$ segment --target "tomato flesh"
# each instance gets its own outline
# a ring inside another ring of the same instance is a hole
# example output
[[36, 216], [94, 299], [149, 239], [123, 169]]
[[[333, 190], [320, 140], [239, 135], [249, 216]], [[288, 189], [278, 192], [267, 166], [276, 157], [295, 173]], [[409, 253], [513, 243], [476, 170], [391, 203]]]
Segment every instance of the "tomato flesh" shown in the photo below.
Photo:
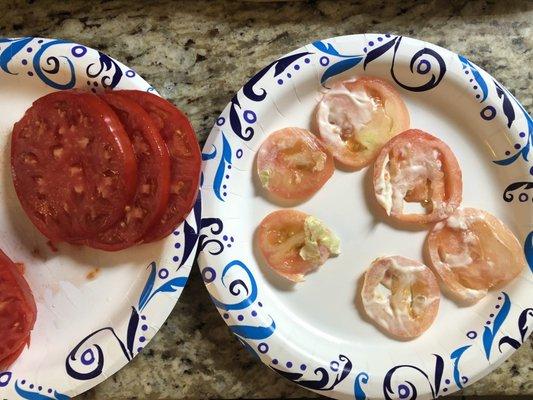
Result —
[[151, 118], [136, 102], [124, 96], [118, 95], [112, 92], [107, 92], [99, 96], [116, 112], [133, 146], [137, 164], [137, 189], [131, 201], [126, 205], [122, 218], [114, 225], [106, 230], [98, 232], [95, 236], [87, 240], [87, 244], [91, 247], [111, 251], [118, 251], [134, 245], [163, 213], [168, 203], [170, 180], [170, 162], [167, 148]]
[[409, 128], [409, 113], [398, 92], [388, 83], [378, 78], [370, 77], [362, 77], [358, 79], [346, 81], [335, 84], [323, 97], [317, 107], [315, 118], [320, 139], [336, 160], [346, 167], [352, 169], [360, 169], [370, 164], [375, 158], [382, 147], [390, 138]]
[[125, 205], [135, 192], [136, 178], [136, 164], [132, 146], [117, 116], [107, 104], [92, 93], [72, 91], [50, 93], [36, 100], [20, 121], [15, 124], [12, 135], [11, 158], [12, 173], [15, 189], [22, 206], [36, 227], [52, 241], [77, 240], [89, 237], [113, 225], [121, 216]]
[[[423, 224], [440, 220], [446, 218], [460, 205], [462, 197], [462, 176], [460, 167], [453, 153], [447, 145], [437, 138], [423, 131], [411, 129], [396, 136], [385, 145], [374, 163], [373, 183], [376, 199], [390, 217], [405, 222]], [[406, 209], [409, 204], [418, 203], [423, 209], [412, 211]]]
[[0, 250], [0, 334], [2, 338], [0, 342], [0, 369], [4, 369], [14, 362], [25, 346], [29, 343], [30, 333], [33, 328], [36, 318], [36, 305], [30, 288], [17, 266]]
[[270, 193], [277, 197], [287, 200], [302, 200], [309, 197], [320, 189], [333, 174], [334, 170], [333, 158], [312, 133], [306, 130], [298, 128], [285, 128], [270, 134], [260, 147], [257, 157], [257, 172], [264, 188]]
[[152, 242], [164, 238], [174, 231], [176, 227], [182, 223], [192, 209], [197, 196], [200, 176], [201, 158], [199, 146], [193, 128], [185, 115], [171, 103], [164, 99], [151, 93], [132, 90], [114, 91], [118, 95], [125, 96], [137, 102], [151, 117], [167, 147], [170, 159], [170, 193], [166, 209], [159, 218], [145, 234], [142, 239], [143, 242]]
[[300, 253], [306, 242], [305, 223], [309, 215], [297, 210], [288, 209], [272, 212], [263, 219], [258, 228], [257, 233], [258, 246], [267, 264], [278, 274], [294, 282], [300, 282], [304, 280], [304, 275], [316, 269], [323, 264], [331, 255], [330, 250], [325, 246], [320, 243], [318, 247], [319, 257], [312, 259], [304, 259]]
[[411, 339], [420, 335], [430, 327], [436, 317], [440, 301], [440, 292], [437, 280], [429, 268], [420, 262], [399, 256], [391, 256], [387, 257], [381, 257], [373, 261], [370, 268], [366, 271], [361, 295], [364, 308], [367, 314], [374, 322], [378, 326], [392, 336], [404, 339]]
[[498, 219], [485, 211], [471, 208], [458, 209], [447, 219], [436, 224], [428, 235], [427, 242], [427, 250], [432, 267], [440, 277], [444, 288], [451, 297], [460, 302], [475, 303], [485, 296], [490, 289], [504, 285], [514, 279], [527, 264], [519, 242], [509, 228]]

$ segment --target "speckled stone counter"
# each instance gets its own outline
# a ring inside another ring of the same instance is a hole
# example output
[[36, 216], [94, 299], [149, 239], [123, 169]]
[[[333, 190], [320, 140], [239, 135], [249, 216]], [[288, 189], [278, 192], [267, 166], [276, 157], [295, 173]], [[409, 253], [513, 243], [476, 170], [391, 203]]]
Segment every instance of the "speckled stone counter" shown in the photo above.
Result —
[[[0, 36], [20, 36], [27, 35], [65, 38], [99, 49], [122, 61], [137, 71], [163, 95], [178, 104], [191, 118], [201, 141], [205, 139], [218, 114], [246, 80], [262, 67], [286, 52], [316, 39], [346, 34], [369, 32], [392, 32], [426, 40], [466, 55], [491, 73], [517, 96], [531, 113], [532, 109], [532, 85], [533, 3], [525, 1], [433, 1], [428, 4], [412, 1], [312, 2], [266, 3], [230, 1], [148, 2], [139, 1], [97, 2], [76, 1], [65, 3], [54, 1], [21, 2], [0, 0]], [[121, 371], [81, 398], [98, 399], [258, 398], [317, 397], [311, 393], [281, 378], [253, 359], [234, 339], [211, 303], [195, 269], [190, 280], [170, 318], [144, 352]], [[533, 340], [529, 341], [493, 373], [464, 390], [464, 395], [514, 395], [533, 396]]]

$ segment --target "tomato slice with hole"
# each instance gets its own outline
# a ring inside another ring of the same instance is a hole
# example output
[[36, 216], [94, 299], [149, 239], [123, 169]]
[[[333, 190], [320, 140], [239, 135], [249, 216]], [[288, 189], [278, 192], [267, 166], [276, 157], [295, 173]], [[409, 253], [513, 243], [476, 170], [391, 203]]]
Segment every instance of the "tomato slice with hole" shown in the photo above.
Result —
[[12, 135], [11, 158], [12, 174], [16, 192], [23, 208], [36, 227], [53, 242], [64, 240], [73, 241], [89, 237], [111, 226], [121, 217], [126, 202], [130, 200], [136, 188], [136, 164], [132, 146], [117, 116], [107, 104], [92, 93], [77, 91], [63, 91], [49, 94], [35, 101], [20, 121], [15, 124]]
[[167, 206], [169, 196], [170, 178], [170, 164], [168, 150], [154, 123], [149, 115], [134, 101], [127, 97], [118, 95], [112, 92], [107, 92], [99, 96], [116, 112], [133, 146], [137, 164], [137, 189], [131, 201], [127, 204], [122, 218], [114, 225], [106, 230], [98, 232], [95, 236], [87, 239], [86, 244], [91, 247], [109, 251], [117, 251], [130, 247], [140, 240], [144, 234], [161, 216]]
[[420, 335], [430, 327], [436, 317], [440, 301], [440, 292], [437, 280], [429, 268], [420, 262], [399, 256], [388, 256], [375, 259], [365, 274], [361, 295], [364, 308], [367, 314], [377, 326], [392, 336], [403, 339], [411, 339]]
[[447, 219], [436, 224], [428, 235], [426, 243], [427, 254], [431, 265], [440, 278], [446, 293], [459, 302], [470, 304], [475, 303], [485, 296], [490, 289], [503, 286], [518, 276], [525, 266], [526, 262], [521, 245], [510, 229], [504, 223], [494, 216], [482, 210], [471, 208], [459, 208]]
[[462, 198], [462, 174], [458, 162], [450, 148], [441, 140], [421, 130], [411, 129], [396, 136], [385, 145], [374, 163], [373, 180], [375, 194], [377, 201], [389, 216], [399, 221], [418, 224], [433, 222], [446, 218], [460, 205]]
[[334, 170], [333, 158], [315, 136], [307, 130], [298, 128], [284, 128], [269, 135], [258, 150], [257, 161], [257, 171], [263, 188], [276, 197], [286, 200], [302, 200], [309, 197], [319, 190], [333, 174]]
[[181, 224], [192, 209], [198, 193], [200, 176], [201, 158], [199, 146], [193, 128], [185, 115], [171, 103], [164, 99], [151, 93], [133, 90], [115, 91], [119, 95], [125, 96], [137, 102], [150, 116], [154, 122], [167, 146], [170, 158], [170, 194], [167, 207], [162, 215], [146, 233], [143, 238], [143, 242], [152, 242], [163, 238], [173, 232], [175, 228]]
[[362, 77], [357, 79], [336, 83], [331, 88], [323, 97], [316, 108], [315, 123], [321, 140], [336, 160], [349, 169], [360, 169], [370, 164], [376, 157], [381, 148], [394, 136], [409, 128], [410, 119], [408, 110], [399, 93], [386, 81], [373, 77]]
[[0, 370], [8, 367], [18, 356], [23, 349], [25, 345], [29, 343], [30, 333], [33, 328], [36, 318], [36, 305], [30, 288], [16, 264], [11, 261], [7, 255], [0, 249], [0, 335], [2, 339], [0, 342]]
[[[257, 229], [257, 245], [266, 262], [276, 273], [293, 282], [300, 282], [304, 280], [304, 275], [320, 267], [330, 256], [339, 254], [338, 247], [338, 239], [333, 233], [323, 226], [321, 222], [315, 218], [297, 210], [289, 209], [274, 211], [264, 218]], [[314, 241], [314, 254], [308, 251], [309, 241], [314, 233], [305, 228], [310, 221], [321, 225], [322, 230], [329, 232], [331, 238], [337, 238], [337, 243], [335, 248], [328, 243], [319, 239]]]

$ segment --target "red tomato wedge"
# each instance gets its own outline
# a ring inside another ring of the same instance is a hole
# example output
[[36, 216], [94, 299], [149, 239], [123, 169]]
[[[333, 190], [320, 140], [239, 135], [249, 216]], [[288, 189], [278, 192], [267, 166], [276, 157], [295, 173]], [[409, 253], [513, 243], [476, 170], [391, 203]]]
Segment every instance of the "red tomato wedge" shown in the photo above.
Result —
[[492, 215], [484, 211], [472, 208], [459, 208], [451, 216], [435, 225], [428, 235], [426, 243], [430, 264], [441, 279], [443, 287], [450, 296], [456, 300], [469, 304], [475, 303], [485, 296], [491, 288], [503, 286], [518, 276], [526, 264], [522, 248], [516, 237], [504, 223]]
[[131, 90], [114, 91], [118, 95], [127, 97], [137, 102], [150, 116], [167, 146], [170, 158], [170, 194], [167, 207], [159, 219], [146, 233], [143, 238], [143, 242], [152, 242], [163, 238], [172, 233], [175, 228], [182, 223], [191, 210], [197, 197], [200, 177], [201, 157], [200, 149], [192, 126], [186, 116], [170, 102], [156, 95], [146, 92]]
[[333, 158], [312, 133], [304, 129], [296, 128], [285, 128], [270, 134], [262, 144], [257, 154], [257, 171], [263, 187], [274, 196], [287, 200], [302, 200], [309, 197], [320, 189], [333, 174], [334, 170]]
[[257, 237], [258, 246], [267, 264], [278, 274], [294, 282], [300, 282], [304, 280], [304, 275], [316, 269], [323, 264], [330, 256], [339, 254], [339, 239], [316, 218], [296, 210], [289, 209], [276, 211], [270, 214], [263, 219], [258, 228]]
[[149, 115], [134, 101], [127, 97], [118, 95], [112, 92], [107, 92], [99, 96], [116, 112], [133, 146], [137, 164], [137, 189], [131, 201], [127, 204], [122, 218], [114, 225], [106, 230], [100, 231], [93, 237], [87, 239], [86, 244], [91, 247], [111, 251], [117, 251], [130, 247], [140, 240], [144, 234], [161, 216], [167, 206], [169, 196], [170, 176], [170, 164], [168, 150], [155, 125]]
[[382, 147], [395, 135], [409, 128], [410, 118], [406, 106], [398, 92], [386, 81], [373, 77], [362, 77], [357, 79], [336, 83], [323, 97], [317, 107], [315, 117], [320, 139], [338, 162], [351, 169], [360, 169], [370, 164], [375, 158]]
[[[460, 205], [462, 198], [462, 175], [460, 167], [451, 149], [443, 142], [437, 138], [421, 130], [411, 129], [400, 134], [392, 139], [384, 146], [374, 164], [373, 179], [375, 195], [378, 202], [385, 210], [388, 215], [400, 221], [421, 224], [437, 221], [446, 218]], [[408, 203], [414, 203], [420, 208], [411, 212], [405, 208], [412, 206]]]
[[122, 215], [126, 202], [130, 200], [135, 191], [136, 181], [136, 164], [132, 146], [118, 118], [111, 108], [94, 94], [75, 91], [64, 91], [48, 94], [35, 101], [20, 121], [15, 124], [12, 135], [11, 152], [12, 175], [16, 192], [23, 208], [36, 227], [52, 241], [73, 241], [89, 237], [113, 225]]
[[411, 339], [420, 335], [430, 327], [436, 317], [440, 301], [440, 292], [437, 280], [429, 268], [420, 262], [399, 256], [390, 256], [388, 257], [381, 257], [373, 261], [370, 267], [365, 274], [361, 295], [364, 308], [368, 316], [382, 329], [395, 337], [405, 339]]
[[30, 337], [30, 333], [33, 328], [36, 318], [36, 305], [31, 290], [16, 264], [14, 264], [0, 249], [0, 338], [0, 370], [4, 369], [14, 362], [25, 346], [29, 343]]

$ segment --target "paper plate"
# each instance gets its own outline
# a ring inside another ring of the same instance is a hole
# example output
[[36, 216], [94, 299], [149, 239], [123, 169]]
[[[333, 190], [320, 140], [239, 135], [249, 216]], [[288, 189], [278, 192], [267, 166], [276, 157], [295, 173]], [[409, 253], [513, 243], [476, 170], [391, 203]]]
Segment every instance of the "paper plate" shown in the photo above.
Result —
[[100, 52], [81, 45], [64, 41], [29, 37], [13, 39], [0, 39], [0, 136], [1, 143], [0, 170], [0, 247], [15, 261], [25, 263], [25, 275], [33, 291], [38, 310], [37, 319], [29, 347], [7, 371], [0, 371], [0, 398], [17, 399], [65, 399], [89, 389], [110, 376], [134, 358], [156, 333], [175, 305], [187, 280], [194, 259], [201, 204], [199, 200], [186, 222], [169, 237], [156, 243], [113, 253], [60, 244], [59, 251], [54, 253], [46, 244], [46, 240], [34, 227], [24, 213], [15, 194], [10, 173], [10, 137], [12, 127], [34, 100], [51, 91], [78, 88], [96, 91], [107, 88], [154, 90], [131, 69]]
[[[218, 119], [205, 145], [203, 157], [203, 241], [199, 261], [203, 279], [221, 315], [242, 344], [270, 368], [293, 382], [324, 395], [337, 398], [425, 399], [449, 394], [481, 378], [499, 365], [526, 340], [533, 327], [533, 207], [533, 124], [531, 118], [511, 93], [487, 73], [466, 58], [429, 43], [395, 35], [367, 34], [326, 39], [305, 46], [271, 63], [251, 79], [233, 98]], [[287, 126], [309, 127], [314, 108], [331, 80], [364, 75], [378, 76], [391, 82], [403, 96], [411, 115], [411, 125], [439, 136], [452, 148], [462, 167], [464, 184], [464, 205], [488, 210], [507, 223], [522, 243], [529, 264], [518, 278], [501, 290], [493, 291], [475, 306], [462, 308], [443, 296], [437, 320], [420, 338], [406, 342], [390, 339], [363, 318], [358, 306], [358, 284], [365, 270], [375, 257], [396, 254], [422, 260], [422, 243], [427, 232], [396, 229], [376, 217], [371, 181], [371, 169], [354, 172], [335, 171], [334, 175], [316, 195], [296, 208], [321, 219], [340, 236], [342, 253], [308, 276], [303, 284], [292, 285], [275, 274], [259, 259], [253, 240], [256, 227], [267, 214], [282, 207], [266, 200], [254, 177], [254, 160], [258, 148], [269, 133]]]

